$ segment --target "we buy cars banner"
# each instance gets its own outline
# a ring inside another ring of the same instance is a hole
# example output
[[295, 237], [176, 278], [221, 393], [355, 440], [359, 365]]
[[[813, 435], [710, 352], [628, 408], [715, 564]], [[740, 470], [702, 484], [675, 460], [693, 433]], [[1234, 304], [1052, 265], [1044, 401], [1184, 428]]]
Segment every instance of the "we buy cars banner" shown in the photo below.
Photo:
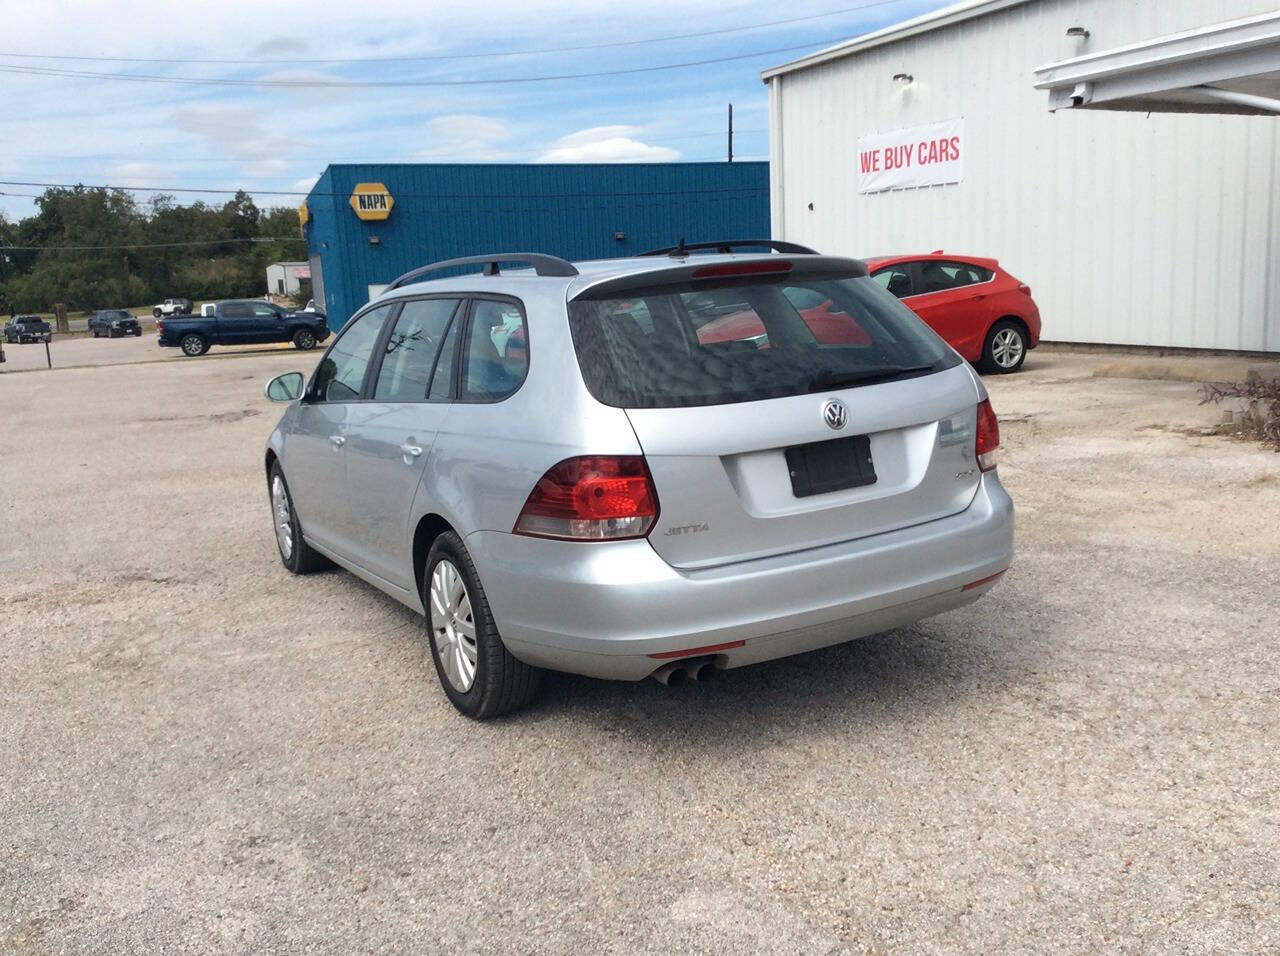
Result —
[[962, 178], [965, 147], [963, 117], [928, 125], [861, 137], [857, 140], [858, 193], [866, 193], [960, 182]]

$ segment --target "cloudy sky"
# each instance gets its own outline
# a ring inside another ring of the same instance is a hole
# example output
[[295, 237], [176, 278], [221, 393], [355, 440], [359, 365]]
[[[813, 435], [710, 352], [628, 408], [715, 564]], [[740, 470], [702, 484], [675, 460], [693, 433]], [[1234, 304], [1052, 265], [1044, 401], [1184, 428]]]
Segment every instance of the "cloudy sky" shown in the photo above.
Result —
[[[297, 205], [301, 198], [267, 191], [305, 191], [327, 164], [342, 162], [598, 162], [723, 160], [726, 103], [735, 104], [735, 158], [767, 158], [767, 96], [758, 71], [842, 40], [944, 5], [944, 0], [722, 0], [710, 3], [664, 0], [622, 4], [588, 0], [456, 2], [451, 0], [346, 4], [227, 0], [178, 4], [165, 0], [124, 3], [0, 0], [0, 180], [250, 190], [262, 205]], [[31, 214], [35, 188], [0, 184], [0, 210], [12, 220]], [[709, 59], [719, 61], [675, 70], [650, 68]], [[180, 202], [223, 197], [177, 193]]]

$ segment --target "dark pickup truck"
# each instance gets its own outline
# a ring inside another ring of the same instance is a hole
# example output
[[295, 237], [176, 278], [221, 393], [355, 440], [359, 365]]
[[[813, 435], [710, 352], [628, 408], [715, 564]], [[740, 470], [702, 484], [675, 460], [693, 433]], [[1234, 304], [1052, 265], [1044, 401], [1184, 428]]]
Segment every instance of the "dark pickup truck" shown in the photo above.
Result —
[[34, 315], [18, 315], [10, 320], [3, 329], [5, 341], [11, 343], [44, 342], [50, 342], [52, 338], [52, 329], [49, 323]]
[[213, 345], [231, 345], [291, 342], [299, 349], [310, 350], [329, 336], [325, 314], [317, 312], [291, 312], [271, 303], [259, 300], [227, 300], [203, 305], [199, 315], [170, 316], [156, 320], [158, 345], [179, 348], [188, 356], [202, 355]]
[[93, 337], [99, 337], [105, 335], [110, 338], [124, 335], [141, 336], [141, 327], [136, 317], [126, 310], [98, 310], [88, 323], [88, 329]]

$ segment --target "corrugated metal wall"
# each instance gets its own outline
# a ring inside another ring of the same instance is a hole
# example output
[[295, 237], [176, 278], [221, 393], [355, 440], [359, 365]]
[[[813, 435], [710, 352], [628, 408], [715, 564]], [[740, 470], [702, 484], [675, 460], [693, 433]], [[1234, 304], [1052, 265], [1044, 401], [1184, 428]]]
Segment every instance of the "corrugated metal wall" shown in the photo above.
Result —
[[[1049, 340], [1280, 352], [1280, 117], [1207, 116], [1047, 110], [1047, 94], [1032, 87], [1032, 70], [1041, 64], [1274, 9], [1276, 0], [1035, 0], [1025, 4], [781, 77], [770, 83], [773, 236], [806, 243], [827, 252], [866, 256], [941, 249], [992, 256], [1033, 287]], [[963, 183], [868, 195], [857, 194], [856, 141], [860, 136], [963, 116], [968, 146]], [[1084, 43], [1064, 36], [1076, 24], [1093, 33]], [[915, 76], [906, 88], [891, 78], [900, 71]]]
[[[630, 255], [678, 241], [769, 236], [768, 165], [761, 162], [703, 163], [580, 165], [340, 165], [327, 168], [308, 197], [310, 221], [306, 231], [310, 256], [320, 257], [325, 302], [334, 327], [368, 300], [368, 286], [385, 284], [414, 267], [452, 257], [502, 251], [538, 251], [578, 260]], [[360, 182], [383, 182], [395, 200], [391, 215], [385, 222], [361, 222], [347, 203], [353, 187]]]

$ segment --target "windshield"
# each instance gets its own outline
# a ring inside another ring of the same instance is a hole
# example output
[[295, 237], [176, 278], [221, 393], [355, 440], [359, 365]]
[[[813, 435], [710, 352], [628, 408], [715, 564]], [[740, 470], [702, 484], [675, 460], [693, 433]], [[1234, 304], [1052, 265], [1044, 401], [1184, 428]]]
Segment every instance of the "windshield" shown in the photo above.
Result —
[[911, 312], [869, 277], [831, 278], [829, 274], [807, 278], [795, 273], [776, 279], [749, 278], [661, 285], [598, 298], [584, 297], [569, 302], [570, 323], [582, 373], [590, 392], [604, 404], [629, 408], [656, 408], [735, 403], [802, 394], [927, 374], [958, 364], [962, 360]]

